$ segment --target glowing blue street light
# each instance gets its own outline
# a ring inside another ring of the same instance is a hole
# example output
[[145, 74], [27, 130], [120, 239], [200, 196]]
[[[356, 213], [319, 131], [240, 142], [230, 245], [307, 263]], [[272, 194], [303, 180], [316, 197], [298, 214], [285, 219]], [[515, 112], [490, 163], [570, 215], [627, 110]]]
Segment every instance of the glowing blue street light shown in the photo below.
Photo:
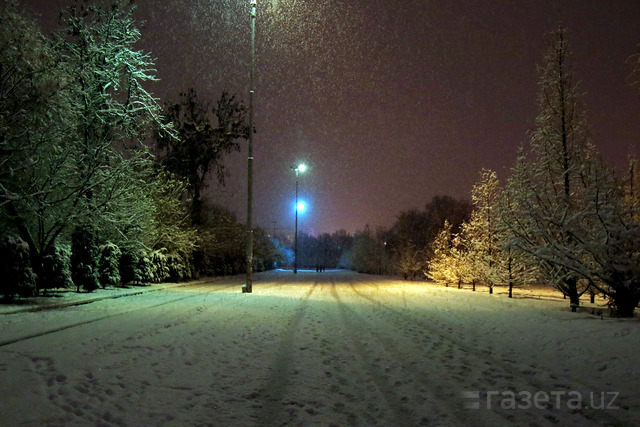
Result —
[[293, 270], [294, 274], [297, 274], [297, 262], [298, 240], [298, 212], [303, 211], [305, 206], [304, 202], [298, 202], [298, 190], [299, 182], [298, 178], [299, 174], [305, 172], [307, 168], [305, 164], [301, 164], [297, 166], [292, 166], [291, 169], [295, 171], [296, 179], [296, 184], [295, 195], [296, 199], [295, 208], [296, 206], [295, 215], [295, 219], [294, 250], [294, 268]]
[[306, 206], [304, 202], [303, 201], [299, 201], [297, 204], [297, 211], [301, 213], [306, 209]]

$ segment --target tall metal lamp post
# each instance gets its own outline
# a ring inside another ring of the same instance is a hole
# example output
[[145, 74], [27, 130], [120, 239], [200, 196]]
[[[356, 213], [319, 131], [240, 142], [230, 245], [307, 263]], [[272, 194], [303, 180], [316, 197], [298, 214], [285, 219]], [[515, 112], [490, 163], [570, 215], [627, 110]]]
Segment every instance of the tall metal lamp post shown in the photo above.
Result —
[[299, 177], [299, 173], [304, 173], [306, 169], [306, 165], [301, 164], [296, 167], [291, 167], [292, 170], [294, 170], [296, 176], [295, 199], [295, 220], [294, 243], [294, 262], [293, 273], [297, 275], [297, 265], [298, 255], [297, 257], [298, 249], [298, 212], [300, 208], [298, 200]]
[[254, 132], [253, 117], [254, 78], [255, 62], [255, 27], [257, 0], [251, 0], [251, 14], [250, 18], [251, 34], [251, 56], [250, 73], [249, 96], [249, 127], [248, 150], [248, 177], [247, 208], [247, 217], [246, 232], [247, 236], [246, 245], [246, 282], [242, 289], [242, 293], [252, 293], [253, 255], [253, 239], [252, 216], [252, 199], [253, 177], [253, 136]]

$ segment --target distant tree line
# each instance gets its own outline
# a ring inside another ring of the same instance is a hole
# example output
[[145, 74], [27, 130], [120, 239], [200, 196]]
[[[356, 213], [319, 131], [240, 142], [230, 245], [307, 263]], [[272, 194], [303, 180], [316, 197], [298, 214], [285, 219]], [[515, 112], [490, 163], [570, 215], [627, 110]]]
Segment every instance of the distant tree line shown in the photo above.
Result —
[[[314, 236], [304, 232], [299, 232], [298, 240], [297, 264], [299, 269], [304, 269], [319, 270], [341, 268], [351, 268], [350, 264], [347, 262], [346, 257], [350, 251], [353, 244], [353, 236], [344, 230], [340, 230], [333, 233], [323, 233], [318, 236]], [[292, 236], [282, 235], [279, 234], [274, 237], [281, 243], [283, 247], [288, 248], [283, 252], [287, 255], [283, 258], [281, 266], [286, 267], [292, 265], [294, 260], [294, 244]]]
[[[200, 99], [192, 88], [181, 95], [178, 101], [161, 106], [144, 86], [155, 79], [153, 58], [134, 47], [142, 36], [133, 17], [135, 8], [129, 0], [100, 1], [74, 0], [61, 12], [59, 29], [48, 38], [20, 8], [18, 1], [4, 0], [0, 6], [0, 221], [0, 273], [3, 277], [0, 294], [6, 297], [37, 295], [52, 288], [71, 287], [89, 292], [101, 286], [185, 280], [204, 274], [232, 274], [244, 270], [245, 257], [241, 250], [246, 232], [231, 213], [218, 209], [202, 196], [210, 175], [223, 184], [225, 175], [223, 156], [238, 149], [238, 140], [248, 137], [244, 105], [234, 97], [224, 94], [214, 106]], [[273, 242], [262, 232], [256, 229], [256, 270], [271, 268], [283, 257]]]
[[[326, 233], [315, 236], [300, 231], [298, 238], [298, 267], [306, 269], [322, 269], [345, 268], [368, 274], [401, 274], [406, 278], [424, 277], [423, 272], [425, 260], [430, 257], [431, 243], [439, 233], [445, 220], [451, 222], [458, 229], [471, 214], [472, 206], [470, 202], [455, 199], [445, 195], [438, 195], [425, 205], [423, 212], [416, 209], [400, 213], [394, 225], [389, 230], [381, 227], [373, 229], [368, 225], [352, 234], [342, 230], [332, 233]], [[293, 238], [285, 235], [275, 235], [275, 239], [288, 249], [293, 247]], [[282, 266], [292, 265], [294, 253], [291, 248], [283, 260]]]

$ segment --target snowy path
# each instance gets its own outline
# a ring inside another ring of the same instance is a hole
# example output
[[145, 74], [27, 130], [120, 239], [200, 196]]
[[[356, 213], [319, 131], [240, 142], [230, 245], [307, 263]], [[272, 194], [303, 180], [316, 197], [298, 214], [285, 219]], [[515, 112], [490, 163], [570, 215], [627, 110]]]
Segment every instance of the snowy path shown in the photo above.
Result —
[[[640, 325], [637, 319], [619, 321], [565, 310], [565, 302], [516, 299], [344, 272], [298, 273], [275, 272], [257, 275], [253, 294], [242, 294], [238, 278], [153, 292], [58, 310], [0, 315], [0, 425], [255, 425], [392, 426], [443, 425], [640, 425], [640, 399], [637, 357], [640, 346]], [[579, 410], [574, 402], [578, 394], [582, 400]], [[608, 408], [583, 408], [602, 404]]]

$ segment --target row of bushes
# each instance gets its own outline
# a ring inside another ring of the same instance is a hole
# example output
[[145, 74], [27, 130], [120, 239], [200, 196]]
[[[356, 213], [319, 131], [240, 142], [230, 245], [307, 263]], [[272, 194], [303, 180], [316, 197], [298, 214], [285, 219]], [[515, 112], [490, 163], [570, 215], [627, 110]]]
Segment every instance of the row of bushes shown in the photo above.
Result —
[[20, 238], [11, 236], [0, 238], [0, 274], [3, 279], [0, 285], [0, 295], [9, 300], [15, 296], [24, 297], [35, 296], [50, 289], [74, 288], [90, 292], [100, 287], [115, 286], [124, 286], [130, 284], [173, 282], [191, 279], [197, 276], [191, 254], [169, 253], [164, 249], [148, 251], [121, 248], [115, 244], [108, 242], [100, 246], [95, 246], [87, 234], [73, 233], [71, 245], [53, 245], [42, 257], [38, 266], [33, 266], [28, 245]]

